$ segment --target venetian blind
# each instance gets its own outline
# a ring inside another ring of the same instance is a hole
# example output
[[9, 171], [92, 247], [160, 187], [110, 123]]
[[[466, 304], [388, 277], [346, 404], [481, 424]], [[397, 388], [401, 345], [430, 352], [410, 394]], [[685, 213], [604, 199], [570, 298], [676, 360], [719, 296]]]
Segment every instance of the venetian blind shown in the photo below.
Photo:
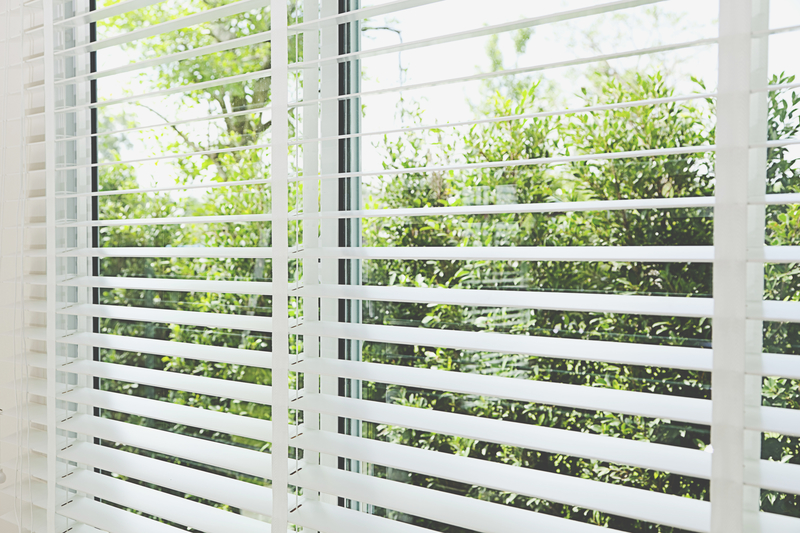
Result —
[[3, 279], [9, 287], [8, 389], [18, 400], [3, 413], [17, 425], [4, 439], [17, 453], [6, 522], [31, 531], [265, 531], [269, 529], [329, 532], [500, 531], [796, 531], [800, 525], [791, 510], [800, 491], [791, 450], [798, 431], [796, 322], [800, 319], [791, 272], [796, 263], [797, 137], [794, 67], [772, 53], [797, 41], [791, 6], [765, 0], [706, 1], [650, 0], [482, 3], [450, 0], [328, 1], [109, 2], [36, 0], [6, 7], [8, 49], [22, 43], [5, 83], [4, 162], [22, 151], [20, 166], [4, 164], [4, 258]]

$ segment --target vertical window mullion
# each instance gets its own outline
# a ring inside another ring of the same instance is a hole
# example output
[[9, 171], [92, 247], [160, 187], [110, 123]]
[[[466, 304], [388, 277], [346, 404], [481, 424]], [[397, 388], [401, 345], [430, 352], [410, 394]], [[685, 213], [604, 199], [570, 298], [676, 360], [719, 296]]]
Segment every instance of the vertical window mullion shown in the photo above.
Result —
[[721, 0], [719, 23], [719, 89], [717, 102], [715, 211], [714, 216], [714, 291], [712, 392], [713, 396], [711, 439], [713, 449], [711, 485], [711, 533], [741, 533], [758, 530], [759, 491], [744, 484], [744, 464], [760, 459], [761, 432], [747, 429], [746, 412], [761, 407], [761, 377], [746, 375], [747, 356], [761, 357], [762, 321], [748, 320], [748, 304], [759, 303], [763, 300], [764, 263], [748, 263], [748, 251], [764, 247], [764, 206], [747, 205], [765, 194], [766, 149], [751, 148], [752, 143], [766, 140], [766, 107], [757, 103], [759, 99], [766, 101], [766, 94], [751, 94], [751, 88], [767, 84], [767, 61], [766, 46], [754, 46], [753, 33], [768, 29], [769, 0]]
[[[338, 102], [339, 136], [345, 136], [360, 133], [361, 115], [361, 98], [357, 97], [341, 98]], [[338, 211], [352, 211], [361, 209], [361, 179], [355, 176], [347, 176], [338, 178]], [[360, 137], [345, 137], [338, 140], [339, 157], [338, 172], [343, 174], [360, 172]], [[338, 86], [339, 96], [346, 96], [359, 93], [361, 72], [360, 59], [338, 63]], [[355, 21], [338, 25], [339, 55], [349, 54], [360, 50], [360, 21]], [[338, 222], [339, 226], [338, 245], [343, 248], [361, 246], [361, 226], [359, 218], [341, 218]], [[339, 285], [361, 285], [361, 261], [356, 259], [339, 259]], [[357, 323], [361, 321], [361, 304], [360, 300], [338, 299], [340, 322]], [[354, 339], [339, 339], [339, 359], [361, 361], [361, 342]], [[339, 378], [339, 395], [351, 398], [361, 398], [361, 380]], [[361, 437], [361, 421], [354, 419], [339, 417], [339, 433]], [[360, 473], [361, 462], [349, 458], [339, 457], [339, 468]], [[339, 0], [339, 13], [346, 13], [360, 8], [360, 0]], [[360, 510], [360, 503], [339, 498], [339, 505]]]

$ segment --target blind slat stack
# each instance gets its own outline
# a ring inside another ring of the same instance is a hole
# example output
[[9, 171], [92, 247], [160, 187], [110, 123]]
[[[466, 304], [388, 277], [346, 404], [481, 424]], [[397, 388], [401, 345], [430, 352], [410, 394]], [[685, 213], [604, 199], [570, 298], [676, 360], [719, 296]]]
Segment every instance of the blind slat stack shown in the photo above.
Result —
[[[613, 172], [665, 161], [707, 161], [716, 148], [709, 139], [688, 145], [660, 144], [600, 151], [558, 145], [547, 131], [517, 150], [512, 141], [553, 117], [569, 120], [621, 120], [626, 109], [655, 110], [671, 105], [693, 107], [717, 94], [708, 90], [694, 95], [658, 94], [560, 109], [544, 99], [527, 108], [507, 95], [551, 80], [555, 91], [566, 67], [591, 69], [617, 59], [716, 46], [715, 36], [606, 51], [558, 61], [542, 53], [520, 56], [518, 66], [474, 74], [474, 63], [455, 59], [452, 43], [472, 51], [526, 32], [568, 23], [599, 23], [604, 15], [637, 17], [658, 2], [599, 2], [573, 9], [539, 8], [537, 14], [498, 22], [464, 16], [465, 22], [416, 27], [414, 21], [433, 20], [457, 6], [447, 1], [432, 4], [395, 2], [396, 27], [416, 36], [388, 46], [361, 40], [362, 49], [326, 48], [294, 65], [305, 80], [317, 70], [322, 86], [319, 97], [302, 96], [303, 117], [319, 115], [325, 129], [327, 103], [338, 103], [339, 135], [308, 129], [292, 143], [321, 154], [320, 161], [305, 159], [292, 180], [304, 196], [303, 211], [294, 217], [307, 240], [292, 255], [302, 262], [304, 277], [291, 294], [304, 300], [304, 322], [296, 327], [305, 348], [292, 370], [304, 375], [304, 386], [289, 406], [302, 411], [304, 424], [292, 442], [306, 454], [289, 484], [302, 487], [306, 501], [289, 515], [292, 522], [313, 530], [338, 531], [317, 519], [321, 513], [381, 517], [380, 530], [526, 531], [531, 530], [592, 531], [603, 525], [655, 524], [691, 531], [710, 531], [710, 502], [681, 497], [634, 483], [617, 483], [589, 467], [579, 473], [558, 463], [605, 465], [614, 471], [644, 471], [701, 485], [711, 478], [711, 454], [694, 444], [606, 432], [577, 422], [584, 416], [685, 428], [710, 445], [711, 403], [707, 392], [604, 383], [590, 374], [637, 367], [654, 376], [672, 372], [703, 383], [711, 369], [712, 354], [701, 338], [672, 340], [656, 335], [605, 335], [572, 325], [594, 317], [651, 316], [698, 324], [714, 316], [711, 294], [602, 293], [578, 286], [577, 272], [620, 262], [633, 268], [702, 270], [715, 261], [712, 241], [700, 239], [604, 240], [559, 239], [535, 228], [570, 213], [615, 214], [653, 222], [659, 213], [714, 206], [713, 192], [612, 196], [579, 196], [556, 203], [522, 187], [539, 188], [586, 163], [608, 180]], [[518, 107], [473, 111], [448, 108], [446, 95], [492, 95]], [[383, 69], [354, 87], [342, 86], [341, 75], [351, 70], [367, 72], [400, 59], [400, 84]], [[387, 24], [364, 8], [349, 4], [365, 35]], [[340, 69], [337, 95], [324, 96], [325, 68], [332, 63]], [[574, 280], [550, 282], [530, 272], [540, 268], [576, 272]], [[407, 122], [382, 113], [383, 122], [369, 121], [370, 111], [380, 106], [406, 114]], [[325, 170], [325, 146], [338, 140], [339, 161]], [[424, 69], [425, 58], [453, 57], [452, 66]], [[339, 206], [324, 207], [332, 182], [340, 187]], [[349, 107], [365, 109], [360, 121], [348, 120]], [[479, 143], [491, 137], [508, 152]], [[343, 190], [355, 190], [347, 202], [340, 198]], [[339, 390], [325, 392], [332, 377]], [[647, 180], [663, 178], [641, 169]], [[607, 519], [588, 519], [596, 511]]]
[[[275, 432], [270, 416], [272, 355], [271, 278], [271, 118], [271, 8], [268, 3], [245, 0], [206, 4], [131, 0], [118, 3], [66, 3], [55, 8], [54, 43], [56, 150], [57, 250], [58, 340], [56, 353], [59, 463], [57, 515], [71, 526], [114, 532], [199, 530], [208, 532], [267, 531], [273, 513], [271, 447]], [[185, 190], [201, 200], [207, 191], [251, 195], [232, 212], [207, 211], [193, 215], [185, 210]], [[212, 228], [205, 235], [242, 229], [256, 233], [255, 242], [236, 241], [228, 245], [190, 242], [193, 235], [205, 234], [184, 229]], [[190, 165], [206, 160], [217, 165], [184, 181], [175, 178]], [[225, 172], [225, 165], [252, 165], [250, 178]], [[172, 232], [190, 241], [175, 248], [158, 236]], [[187, 80], [181, 72], [194, 65], [200, 68]]]
[[0, 6], [2, 61], [1, 336], [0, 461], [10, 481], [0, 489], [0, 530], [93, 533], [283, 531], [330, 533], [689, 531], [702, 533], [789, 532], [799, 531], [798, 289], [800, 165], [796, 60], [787, 56], [800, 34], [800, 11], [785, 0], [567, 0], [550, 3], [466, 0], [212, 0], [32, 0]]
[[48, 323], [46, 281], [46, 204], [44, 122], [43, 111], [45, 104], [44, 75], [43, 2], [5, 1], [0, 8], [0, 72], [2, 76], [0, 100], [0, 322], [0, 373], [3, 377], [0, 386], [0, 468], [5, 475], [0, 490], [0, 530], [15, 530], [45, 523], [48, 438], [52, 435], [48, 428], [45, 382]]

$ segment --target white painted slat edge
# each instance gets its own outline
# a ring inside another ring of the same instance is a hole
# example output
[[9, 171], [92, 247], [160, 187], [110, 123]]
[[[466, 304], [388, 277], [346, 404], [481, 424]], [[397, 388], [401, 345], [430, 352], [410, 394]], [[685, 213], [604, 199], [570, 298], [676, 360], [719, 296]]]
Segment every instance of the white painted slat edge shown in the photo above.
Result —
[[767, 433], [778, 433], [783, 435], [787, 435], [800, 437], [800, 410], [784, 408], [762, 406], [755, 408], [747, 408], [745, 414], [745, 422], [747, 429], [759, 431]]
[[[57, 227], [64, 228], [89, 227], [113, 227], [128, 226], [161, 225], [202, 224], [227, 223], [247, 223], [265, 221], [270, 221], [273, 217], [269, 214], [223, 215], [199, 216], [138, 218], [134, 219], [105, 219], [86, 221], [66, 221], [57, 223]], [[154, 157], [152, 158], [144, 158], [138, 161], [150, 161], [163, 159]], [[188, 154], [175, 154], [175, 157], [183, 157]], [[225, 150], [214, 150], [213, 153], [225, 152]], [[255, 147], [249, 145], [250, 149]], [[128, 161], [128, 163], [137, 161]]]
[[12, 498], [17, 498], [22, 501], [30, 504], [40, 509], [47, 509], [47, 484], [43, 481], [32, 479], [24, 479], [18, 483], [12, 484], [8, 484], [0, 490], [1, 493]]
[[2, 306], [5, 308], [20, 308], [27, 312], [45, 313], [47, 309], [46, 300], [40, 299], [34, 299], [30, 298], [22, 301], [18, 301], [13, 304], [6, 306]]
[[69, 531], [69, 533], [104, 533], [103, 531], [94, 527], [84, 524], [75, 524]]
[[24, 429], [22, 433], [13, 433], [3, 438], [2, 442], [7, 444], [16, 446], [18, 442], [22, 442], [27, 449], [42, 454], [47, 454], [47, 432], [39, 429], [31, 428], [29, 429]]
[[47, 407], [46, 405], [30, 403], [26, 403], [21, 405], [13, 407], [14, 408], [4, 410], [3, 415], [9, 417], [28, 421], [45, 426], [47, 425]]
[[[28, 446], [28, 453], [22, 452], [14, 458], [2, 463], [2, 467], [9, 471], [13, 471], [19, 467], [21, 472], [29, 475], [38, 480], [46, 481], [47, 477], [47, 459], [45, 455], [40, 455], [36, 453], [30, 453], [33, 449]], [[16, 433], [14, 437], [16, 440]], [[19, 458], [19, 464], [17, 461]]]
[[271, 387], [248, 382], [228, 380], [126, 365], [86, 360], [77, 360], [57, 368], [64, 372], [149, 385], [162, 388], [183, 391], [268, 405], [271, 403]]
[[302, 506], [292, 512], [289, 517], [290, 522], [314, 530], [324, 531], [326, 533], [428, 533], [432, 530], [411, 525], [404, 522], [397, 521], [317, 501], [305, 501]]
[[313, 465], [305, 467], [292, 476], [293, 483], [328, 494], [373, 504], [382, 507], [486, 533], [507, 533], [511, 531], [557, 531], [561, 533], [581, 533], [607, 531], [615, 531], [584, 523], [522, 509], [389, 480], [322, 466]]
[[747, 307], [748, 319], [778, 322], [800, 322], [800, 301], [774, 301], [764, 300], [766, 301], [750, 303]]
[[82, 492], [180, 524], [198, 529], [208, 533], [229, 533], [233, 530], [245, 533], [262, 533], [269, 528], [264, 522], [160, 491], [87, 470], [76, 470], [73, 474], [63, 477], [58, 481], [59, 485]]
[[148, 247], [92, 248], [75, 249], [62, 251], [56, 254], [59, 257], [131, 257], [164, 258], [180, 257], [185, 258], [273, 258], [272, 248], [258, 247], [193, 247], [176, 247], [172, 248]]
[[17, 335], [21, 334], [27, 339], [42, 341], [46, 341], [47, 333], [46, 335], [47, 328], [40, 326], [28, 326], [12, 331], [7, 330], [0, 332], [0, 335], [7, 336]]
[[[55, 85], [67, 85], [81, 83], [92, 80], [124, 73], [158, 66], [164, 64], [180, 61], [219, 52], [269, 41], [271, 37], [271, 31], [266, 31], [254, 35], [250, 35], [206, 46], [195, 48], [182, 52], [157, 57], [147, 60], [120, 66], [57, 81]], [[105, 134], [116, 133], [112, 130]], [[96, 133], [89, 136], [96, 136]]]
[[381, 3], [377, 5], [369, 6], [327, 17], [314, 19], [298, 23], [291, 25], [287, 28], [289, 35], [309, 30], [332, 26], [379, 16], [398, 12], [443, 1], [441, 0], [395, 0], [387, 2]]
[[693, 423], [708, 425], [711, 419], [711, 401], [698, 399], [639, 392], [592, 387], [509, 377], [504, 377], [374, 363], [316, 358], [295, 365], [295, 369], [306, 373], [332, 376], [468, 394], [591, 410], [615, 412], [655, 418], [686, 421]]
[[[146, 99], [161, 98], [170, 95], [190, 92], [213, 87], [217, 87], [262, 78], [270, 78], [272, 74], [271, 70], [265, 69], [245, 73], [225, 78], [219, 78], [197, 83], [176, 86], [156, 91], [95, 102], [59, 108], [56, 112], [60, 114], [70, 114], [78, 111], [118, 105], [129, 102], [138, 102]], [[58, 167], [56, 170], [61, 171], [82, 168], [86, 168], [83, 166]], [[174, 155], [163, 155], [153, 159], [167, 159], [175, 157]], [[85, 167], [102, 166], [106, 166], [105, 162], [87, 165]], [[222, 152], [231, 151], [238, 151], [242, 148], [221, 149]], [[197, 154], [215, 152], [210, 150], [206, 152], [197, 152]]]
[[397, 444], [322, 431], [309, 431], [296, 438], [297, 445], [305, 449], [391, 467], [464, 483], [601, 511], [612, 514], [685, 529], [707, 531], [710, 521], [710, 511], [708, 502], [548, 472], [469, 457], [458, 456]]
[[636, 247], [614, 246], [589, 246], [567, 247], [545, 246], [517, 247], [370, 247], [306, 249], [293, 254], [298, 258], [308, 259], [313, 258], [411, 260], [539, 261], [645, 262], [690, 263], [708, 263], [713, 261], [713, 246], [646, 246]]
[[270, 478], [271, 464], [269, 454], [236, 446], [123, 422], [111, 419], [82, 414], [78, 414], [57, 425], [61, 429], [108, 441], [144, 449], [255, 476]]
[[680, 197], [678, 198], [650, 198], [626, 200], [557, 201], [528, 204], [503, 204], [413, 208], [391, 208], [367, 210], [337, 211], [326, 211], [315, 213], [302, 213], [293, 218], [300, 220], [368, 218], [447, 216], [493, 214], [497, 215], [537, 213], [553, 213], [630, 210], [709, 208], [714, 206], [714, 197]]
[[749, 461], [745, 463], [745, 483], [754, 486], [765, 489], [795, 494], [800, 494], [800, 465], [796, 464], [761, 460], [757, 461]]
[[[457, 163], [433, 166], [385, 168], [381, 170], [331, 173], [307, 176], [301, 174], [290, 178], [291, 182], [311, 182], [348, 177], [355, 177], [386, 176], [432, 172], [445, 172], [455, 170], [474, 170], [504, 168], [522, 166], [541, 166], [590, 161], [630, 159], [665, 156], [687, 155], [701, 153], [712, 153], [716, 151], [716, 145], [697, 145], [670, 148], [644, 149], [625, 151], [586, 153], [574, 155], [518, 159], [472, 163]], [[306, 105], [315, 102], [302, 102]]]
[[[14, 511], [12, 511], [0, 516], [0, 521], [10, 524], [18, 530], [20, 520], [22, 522], [23, 532], [33, 531], [35, 533], [46, 533], [46, 516], [44, 510], [33, 508], [29, 505], [25, 504], [19, 520]], [[33, 522], [31, 525], [31, 517]]]
[[260, 0], [240, 0], [229, 4], [151, 26], [145, 27], [102, 40], [89, 43], [57, 52], [55, 56], [72, 56], [91, 52], [114, 46], [120, 45], [203, 23], [238, 14], [251, 9], [263, 8], [264, 3]]
[[254, 281], [198, 280], [186, 279], [154, 278], [120, 277], [110, 277], [98, 276], [96, 277], [82, 277], [66, 279], [58, 282], [58, 286], [92, 287], [143, 290], [156, 290], [182, 292], [202, 292], [265, 295], [270, 295], [272, 291], [272, 282]]
[[[430, 129], [438, 129], [544, 117], [563, 115], [571, 115], [635, 107], [657, 105], [688, 100], [704, 99], [717, 97], [715, 92], [707, 92], [661, 98], [627, 101], [614, 103], [512, 115], [504, 115], [480, 119], [454, 122], [447, 122], [380, 130], [323, 137], [305, 138], [290, 141], [289, 146], [293, 145], [362, 137], [377, 136]], [[168, 122], [155, 123], [105, 132], [108, 135], [116, 135], [129, 132], [174, 126], [188, 123], [222, 119], [245, 114], [258, 114], [272, 110], [270, 106]], [[113, 190], [57, 194], [58, 198], [115, 195], [141, 191], [153, 192], [191, 188], [192, 185], [146, 188], [133, 191]], [[760, 202], [779, 204], [795, 202], [797, 194], [768, 194]], [[210, 182], [208, 186], [226, 186], [253, 183], [266, 183], [270, 179], [223, 182]], [[67, 142], [99, 136], [95, 133], [61, 138], [57, 142]], [[689, 200], [686, 198], [663, 198], [650, 201], [668, 204]], [[341, 213], [343, 217], [348, 213], [370, 213], [370, 211], [356, 211], [346, 212], [327, 212], [325, 216], [330, 216], [334, 213]], [[604, 202], [641, 202], [642, 200], [608, 200]], [[563, 202], [567, 204], [578, 204], [591, 202]], [[713, 197], [708, 197], [708, 201], [713, 205]], [[231, 44], [233, 40], [219, 44]], [[142, 62], [135, 65], [141, 65], [148, 62]], [[750, 202], [759, 202], [757, 198]], [[434, 209], [451, 209], [447, 207]], [[476, 208], [486, 206], [470, 206]]]
[[[563, 115], [572, 115], [644, 106], [657, 105], [682, 101], [715, 98], [718, 94], [714, 92], [705, 92], [659, 98], [652, 98], [640, 100], [633, 100], [604, 104], [519, 114], [499, 115], [479, 119], [411, 125], [389, 129], [370, 130], [354, 133], [335, 135], [330, 135], [323, 137], [304, 137], [289, 142], [290, 145], [314, 143], [336, 140], [388, 135], [407, 132], [449, 128], [540, 118]], [[672, 201], [680, 199], [674, 198], [666, 198], [658, 200]], [[768, 198], [783, 195], [767, 195]], [[328, 214], [333, 213], [348, 213], [346, 212], [327, 212]], [[712, 206], [714, 197], [710, 197]], [[626, 202], [629, 200], [619, 200], [619, 202]]]
[[[65, 191], [57, 193], [57, 198], [68, 198], [102, 196], [162, 191], [190, 189], [200, 187], [222, 187], [229, 186], [233, 183], [237, 185], [260, 184], [271, 182], [269, 177], [260, 179], [242, 180], [232, 182], [212, 182], [185, 184], [177, 184], [170, 186], [138, 188], [127, 190], [113, 190], [70, 192]], [[105, 135], [119, 135], [125, 133], [163, 128], [170, 128], [175, 126], [201, 122], [206, 122], [246, 115], [257, 115], [270, 111], [272, 106], [246, 109], [224, 113], [200, 115], [180, 120], [170, 121], [154, 122], [127, 128], [107, 131]], [[71, 142], [101, 136], [97, 133], [60, 138], [58, 142]]]
[[272, 363], [272, 353], [245, 349], [175, 342], [117, 335], [83, 332], [59, 338], [57, 342], [116, 350], [209, 361], [237, 364], [262, 368], [270, 368]]
[[84, 496], [77, 496], [72, 500], [58, 509], [58, 514], [66, 517], [100, 529], [109, 533], [151, 533], [179, 533], [186, 531], [109, 505]]
[[755, 375], [781, 377], [795, 379], [800, 379], [800, 356], [791, 354], [781, 354], [765, 353], [760, 356], [750, 356], [747, 361], [747, 373]]
[[79, 387], [60, 395], [59, 399], [109, 410], [137, 415], [189, 426], [203, 428], [264, 441], [270, 441], [272, 437], [272, 425], [270, 421], [247, 417], [229, 413], [208, 410], [123, 394]]
[[774, 513], [758, 512], [758, 524], [760, 529], [760, 533], [797, 533], [800, 529], [800, 519], [788, 516], [779, 515]]
[[[27, 352], [19, 355], [18, 360], [31, 367], [38, 368], [46, 368], [47, 364], [47, 359], [45, 354], [33, 352]], [[0, 361], [11, 364], [15, 362], [15, 358], [12, 356], [0, 359]]]
[[272, 330], [272, 317], [227, 314], [208, 312], [186, 311], [152, 308], [142, 308], [112, 305], [92, 304], [78, 304], [72, 306], [58, 309], [58, 314], [105, 318], [110, 319], [169, 323], [205, 327], [268, 332]]
[[59, 457], [66, 460], [96, 468], [170, 489], [269, 516], [271, 510], [271, 492], [269, 488], [181, 465], [86, 442], [77, 442], [58, 453]]
[[164, 0], [129, 0], [115, 4], [58, 21], [54, 23], [54, 28], [67, 27], [74, 27], [88, 24], [112, 17], [121, 15], [129, 12], [147, 7], [154, 4], [162, 2]]
[[32, 377], [28, 377], [0, 384], [0, 387], [11, 390], [15, 390], [24, 391], [30, 394], [45, 397], [47, 396], [47, 383], [45, 379]]
[[[23, 283], [33, 285], [46, 285], [46, 276], [44, 275], [30, 274], [32, 275], [26, 275], [22, 277]], [[10, 278], [2, 281], [2, 283], [8, 283], [13, 284], [19, 279]]]
[[706, 479], [710, 477], [711, 455], [698, 450], [564, 430], [534, 425], [471, 416], [356, 399], [317, 394], [300, 398], [292, 403], [292, 407], [309, 411], [416, 429], [429, 432], [458, 436], [544, 451], [619, 463]]
[[[465, 75], [449, 78], [441, 78], [419, 83], [399, 85], [344, 95], [292, 102], [292, 106], [315, 106], [321, 103], [339, 101], [357, 98], [366, 98], [393, 93], [431, 88], [487, 80], [499, 77], [506, 77], [578, 66], [626, 58], [639, 57], [680, 50], [716, 45], [718, 41], [717, 37], [712, 37], [642, 48], [634, 48], [619, 52], [589, 56], [578, 58], [509, 69], [496, 70], [469, 75]], [[706, 149], [665, 148], [660, 150], [669, 154], [701, 152], [713, 152], [716, 148], [709, 144]], [[300, 64], [302, 69], [310, 64]], [[343, 55], [337, 58], [341, 63]]]
[[417, 346], [432, 346], [480, 352], [522, 354], [563, 359], [599, 361], [646, 366], [659, 366], [709, 371], [711, 367], [712, 350], [692, 347], [656, 345], [548, 337], [529, 336], [483, 332], [461, 331], [364, 324], [350, 324], [330, 322], [317, 322], [313, 326], [303, 325], [296, 328], [298, 333], [326, 337], [356, 339], [365, 341]]
[[787, 263], [800, 262], [800, 246], [767, 246], [760, 248], [750, 249], [748, 255], [748, 262], [778, 264]]
[[492, 290], [376, 286], [332, 285], [308, 285], [292, 293], [299, 296], [400, 302], [492, 307], [502, 307], [589, 312], [597, 312], [695, 317], [710, 317], [713, 313], [713, 300], [709, 298], [687, 298], [655, 296], [549, 292], [525, 290]]
[[307, 62], [302, 65], [307, 66], [323, 62], [336, 61], [343, 62], [391, 53], [395, 53], [418, 48], [428, 47], [468, 39], [512, 31], [525, 28], [531, 28], [620, 10], [628, 8], [657, 3], [664, 0], [622, 0], [535, 17], [489, 26], [485, 26], [469, 30], [393, 45], [353, 52], [349, 54], [342, 54], [332, 57], [325, 57], [313, 62]]

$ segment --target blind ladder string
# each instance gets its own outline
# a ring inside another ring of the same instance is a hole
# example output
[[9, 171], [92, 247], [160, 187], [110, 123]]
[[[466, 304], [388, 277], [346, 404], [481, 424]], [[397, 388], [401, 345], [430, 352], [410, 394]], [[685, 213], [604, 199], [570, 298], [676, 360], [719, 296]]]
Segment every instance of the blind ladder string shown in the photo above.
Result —
[[[26, 234], [25, 226], [26, 212], [26, 205], [25, 198], [28, 185], [27, 181], [28, 175], [27, 141], [25, 135], [25, 123], [24, 110], [19, 129], [21, 147], [20, 154], [20, 184], [18, 192], [18, 226], [19, 238], [17, 242], [17, 255], [15, 259], [15, 320], [17, 315], [21, 315], [23, 331], [25, 326], [25, 287], [22, 277], [24, 273], [24, 253]], [[24, 332], [20, 335], [23, 375], [23, 406], [25, 410], [24, 435], [23, 445], [26, 452], [26, 461], [28, 473], [28, 489], [30, 530], [34, 530], [34, 510], [32, 488], [32, 480], [30, 438], [31, 431], [29, 381], [30, 368], [27, 352], [27, 342]], [[19, 87], [21, 102], [20, 109], [25, 110], [25, 71], [24, 64], [20, 63]], [[21, 46], [24, 55], [25, 33], [25, 17], [24, 6], [21, 4], [19, 25]], [[22, 467], [22, 462], [18, 456], [17, 460], [21, 473]], [[20, 355], [15, 353], [15, 360]], [[18, 344], [14, 341], [15, 350]], [[20, 486], [22, 486], [21, 475]]]
[[[0, 187], [0, 227], [5, 221], [5, 188], [8, 181], [8, 165], [7, 161], [8, 155], [8, 113], [10, 108], [8, 94], [8, 79], [10, 71], [9, 64], [11, 56], [9, 52], [10, 45], [11, 13], [11, 6], [7, 3], [4, 15], [6, 29], [3, 41], [4, 52], [3, 71], [3, 106], [2, 110], [3, 118], [2, 126], [3, 130], [3, 145], [0, 149], [0, 164], [2, 164]], [[17, 363], [15, 358], [13, 362], [14, 368], [14, 400], [16, 404], [17, 396], [16, 382], [17, 376]], [[19, 525], [20, 521], [17, 513], [17, 504], [15, 500], [14, 505], [14, 515]], [[0, 250], [2, 250], [4, 231], [0, 231]], [[2, 459], [2, 440], [0, 440], [0, 462]], [[11, 342], [15, 342], [14, 337], [14, 328], [11, 332]], [[14, 481], [14, 494], [16, 498], [16, 475]], [[19, 416], [15, 421], [18, 428]], [[16, 436], [19, 440], [19, 430]], [[16, 414], [19, 415], [19, 407]]]
[[[299, 199], [301, 192], [305, 195], [304, 184], [297, 183], [294, 198], [294, 212], [299, 213]], [[293, 118], [295, 139], [299, 139], [299, 108], [295, 108]], [[295, 221], [295, 249], [300, 250], [300, 222]], [[295, 259], [295, 285], [297, 289], [300, 284], [300, 273], [299, 269], [300, 259]], [[295, 99], [299, 100], [300, 96], [299, 87], [299, 71], [292, 74], [295, 82]], [[300, 168], [299, 158], [300, 146], [296, 145], [294, 149], [295, 163], [295, 173]], [[299, 31], [295, 36], [295, 63], [299, 62]], [[299, 448], [294, 446], [295, 473], [299, 472]], [[294, 423], [295, 439], [298, 435], [299, 425], [299, 410], [295, 409], [295, 418]], [[299, 325], [299, 316], [300, 308], [297, 297], [295, 299], [295, 326]], [[299, 486], [295, 484], [293, 490], [295, 497], [295, 509], [299, 508]], [[296, 401], [298, 397], [299, 373], [295, 372], [294, 384]], [[299, 354], [298, 344], [299, 336], [295, 334], [295, 361]], [[295, 24], [299, 24], [299, 16], [297, 6], [295, 4]]]
[[[14, 513], [18, 532], [22, 533], [23, 529], [22, 520], [23, 511], [22, 500], [22, 465], [19, 455], [24, 443], [22, 435], [23, 421], [22, 423], [23, 410], [21, 398], [23, 393], [19, 385], [19, 379], [21, 375], [17, 350], [17, 318], [18, 313], [17, 288], [18, 281], [17, 264], [17, 258], [12, 254], [14, 263], [13, 297], [14, 301], [11, 337], [13, 361], [14, 397], [16, 412], [16, 418], [15, 422], [17, 447], [15, 459], [14, 494]], [[3, 188], [8, 185], [10, 174], [8, 170], [8, 158], [9, 126], [8, 115], [10, 111], [8, 91], [9, 87], [9, 79], [12, 69], [9, 64], [10, 60], [10, 47], [12, 8], [7, 6], [5, 17], [6, 28], [4, 41], [5, 51], [3, 90], [3, 132], [4, 136], [2, 150], [3, 172]], [[22, 70], [22, 54], [24, 54], [24, 34], [21, 34], [20, 61], [19, 66]], [[3, 217], [0, 223], [5, 220], [5, 206], [6, 202], [3, 198], [0, 202]], [[19, 0], [20, 20], [22, 25], [24, 7], [21, 0]], [[21, 182], [22, 177], [20, 168], [19, 178]], [[19, 249], [15, 242], [15, 252]], [[15, 223], [19, 223], [17, 215]], [[16, 228], [17, 234], [21, 230]]]

